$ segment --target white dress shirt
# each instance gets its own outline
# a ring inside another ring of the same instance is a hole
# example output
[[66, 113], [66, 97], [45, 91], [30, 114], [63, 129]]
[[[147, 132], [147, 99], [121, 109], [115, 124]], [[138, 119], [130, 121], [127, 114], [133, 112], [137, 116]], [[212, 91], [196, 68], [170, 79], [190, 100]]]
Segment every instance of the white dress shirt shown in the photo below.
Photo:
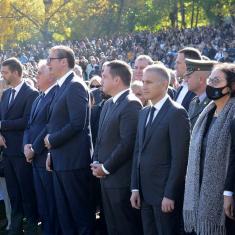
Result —
[[59, 79], [57, 80], [57, 84], [61, 87], [65, 81], [68, 76], [74, 72], [71, 70], [68, 71], [68, 72]]
[[182, 104], [183, 100], [185, 97], [188, 91], [188, 84], [185, 82], [183, 82], [182, 85], [183, 87], [180, 92], [176, 100], [177, 103]]
[[[11, 88], [15, 90], [14, 99], [15, 99], [19, 92], [24, 83], [24, 81], [23, 79], [20, 83], [21, 84], [19, 84], [15, 87], [13, 87]], [[13, 98], [11, 97], [10, 97], [9, 101]]]

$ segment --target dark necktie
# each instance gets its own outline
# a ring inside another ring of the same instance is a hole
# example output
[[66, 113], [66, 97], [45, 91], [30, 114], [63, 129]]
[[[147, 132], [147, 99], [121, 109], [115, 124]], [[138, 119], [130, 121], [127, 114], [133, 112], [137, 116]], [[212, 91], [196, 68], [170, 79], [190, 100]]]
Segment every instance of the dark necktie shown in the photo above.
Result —
[[147, 124], [145, 128], [145, 138], [148, 136], [151, 129], [152, 124], [154, 115], [154, 113], [156, 110], [157, 109], [153, 106], [150, 108], [149, 115], [148, 114], [149, 118]]
[[38, 113], [40, 106], [42, 103], [42, 101], [45, 96], [45, 95], [43, 92], [39, 97], [37, 104], [34, 111], [33, 116], [34, 116]]
[[14, 101], [15, 95], [16, 90], [15, 89], [11, 89], [11, 93], [8, 105], [8, 108], [10, 108]]

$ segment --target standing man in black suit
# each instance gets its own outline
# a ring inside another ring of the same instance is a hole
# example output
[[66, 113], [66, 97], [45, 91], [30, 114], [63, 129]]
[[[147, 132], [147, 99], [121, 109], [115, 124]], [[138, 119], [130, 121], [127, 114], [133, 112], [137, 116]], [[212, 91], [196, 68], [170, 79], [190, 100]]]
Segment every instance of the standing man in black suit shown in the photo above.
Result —
[[31, 164], [26, 162], [25, 159], [22, 146], [23, 144], [23, 135], [29, 119], [31, 107], [34, 100], [38, 95], [37, 91], [25, 83], [21, 76], [23, 71], [21, 63], [15, 58], [9, 58], [2, 63], [1, 72], [4, 79], [12, 88], [6, 90], [3, 93], [1, 104], [1, 115], [0, 130], [1, 128], [0, 144], [3, 148], [4, 168], [4, 172], [12, 209], [11, 220], [11, 224], [9, 234], [14, 235], [23, 234], [22, 225], [24, 216], [26, 220], [25, 234], [30, 234], [34, 235], [37, 234], [37, 219], [36, 200], [34, 190], [32, 168]]
[[178, 54], [176, 60], [175, 68], [176, 70], [176, 77], [177, 77], [183, 80], [182, 81], [181, 85], [178, 89], [176, 93], [175, 98], [174, 100], [179, 103], [188, 111], [190, 102], [194, 98], [195, 94], [192, 92], [188, 90], [187, 78], [186, 80], [184, 77], [184, 75], [186, 71], [186, 65], [185, 61], [186, 57], [188, 59], [201, 60], [201, 53], [196, 49], [191, 47], [187, 47], [182, 49], [178, 52]]
[[83, 235], [88, 235], [93, 234], [93, 218], [90, 197], [91, 197], [90, 188], [91, 175], [90, 168], [92, 149], [89, 120], [90, 116], [89, 93], [87, 87], [83, 81], [74, 74], [73, 69], [75, 65], [75, 58], [74, 53], [69, 47], [63, 46], [56, 46], [50, 49], [48, 60], [48, 64], [51, 76], [56, 77], [59, 87], [49, 109], [49, 118], [47, 126], [47, 134], [44, 140], [46, 146], [50, 152], [47, 161], [47, 170], [53, 170], [53, 177], [54, 191], [58, 216], [63, 235], [72, 235], [76, 234]]
[[23, 143], [24, 145], [24, 152], [27, 162], [32, 163], [33, 169], [35, 191], [36, 190], [37, 203], [40, 221], [42, 222], [42, 230], [44, 235], [56, 235], [58, 230], [57, 217], [55, 203], [55, 199], [53, 189], [53, 184], [52, 173], [47, 171], [46, 168], [47, 149], [45, 148], [44, 141], [46, 125], [48, 120], [48, 113], [50, 105], [55, 93], [56, 85], [56, 79], [49, 74], [49, 69], [45, 61], [40, 61], [39, 64], [38, 73], [36, 78], [37, 80], [37, 86], [41, 93], [41, 94], [33, 103], [27, 129], [25, 130]]
[[103, 91], [113, 97], [105, 103], [101, 113], [97, 141], [93, 160], [97, 162], [91, 165], [93, 175], [101, 179], [101, 188], [105, 217], [107, 224], [108, 234], [112, 235], [116, 234], [121, 235], [136, 235], [141, 234], [141, 228], [140, 217], [137, 210], [131, 208], [130, 201], [130, 185], [131, 173], [132, 157], [138, 119], [138, 114], [142, 107], [141, 102], [130, 91], [130, 84], [132, 75], [130, 67], [125, 62], [119, 61], [112, 61], [105, 66], [102, 76]]
[[134, 208], [141, 209], [141, 213], [144, 230], [144, 234], [149, 235], [178, 235], [181, 217], [184, 188], [190, 133], [190, 127], [187, 113], [183, 107], [175, 102], [167, 95], [167, 91], [170, 79], [167, 69], [161, 65], [150, 65], [144, 71], [143, 83], [144, 81], [143, 91], [145, 98], [151, 100], [152, 105], [145, 108], [140, 112], [134, 155], [132, 174], [132, 181], [131, 188], [132, 190], [131, 203]]

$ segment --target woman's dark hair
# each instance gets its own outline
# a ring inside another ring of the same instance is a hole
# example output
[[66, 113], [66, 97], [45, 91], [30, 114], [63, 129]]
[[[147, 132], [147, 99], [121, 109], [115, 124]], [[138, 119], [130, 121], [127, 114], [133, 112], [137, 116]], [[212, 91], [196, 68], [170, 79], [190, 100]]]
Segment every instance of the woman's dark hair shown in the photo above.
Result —
[[227, 86], [230, 88], [231, 92], [230, 96], [233, 97], [235, 97], [235, 64], [231, 63], [221, 63], [216, 65], [215, 64], [214, 69], [218, 69], [219, 70], [225, 74], [225, 77], [227, 82]]

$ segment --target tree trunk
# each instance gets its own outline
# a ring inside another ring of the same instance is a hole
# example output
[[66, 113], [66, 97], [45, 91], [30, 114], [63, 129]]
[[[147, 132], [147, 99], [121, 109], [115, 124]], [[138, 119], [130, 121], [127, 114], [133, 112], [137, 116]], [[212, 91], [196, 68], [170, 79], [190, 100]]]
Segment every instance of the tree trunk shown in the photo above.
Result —
[[192, 6], [191, 19], [191, 29], [193, 27], [194, 19], [194, 12], [195, 0], [192, 1]]
[[177, 24], [178, 16], [177, 18], [178, 12], [178, 8], [177, 4], [178, 0], [174, 0], [172, 8], [172, 10], [169, 15], [170, 21], [171, 21], [171, 25], [173, 28], [177, 27], [178, 23]]
[[181, 20], [181, 28], [186, 28], [185, 13], [184, 0], [180, 0], [180, 6]]
[[113, 29], [118, 32], [120, 28], [121, 24], [121, 20], [122, 14], [124, 10], [124, 1], [126, 0], [120, 0], [119, 3], [119, 8], [117, 18], [116, 25], [116, 29]]
[[200, 0], [197, 0], [197, 5], [196, 14], [196, 18], [195, 27], [197, 27], [199, 18], [200, 6]]

